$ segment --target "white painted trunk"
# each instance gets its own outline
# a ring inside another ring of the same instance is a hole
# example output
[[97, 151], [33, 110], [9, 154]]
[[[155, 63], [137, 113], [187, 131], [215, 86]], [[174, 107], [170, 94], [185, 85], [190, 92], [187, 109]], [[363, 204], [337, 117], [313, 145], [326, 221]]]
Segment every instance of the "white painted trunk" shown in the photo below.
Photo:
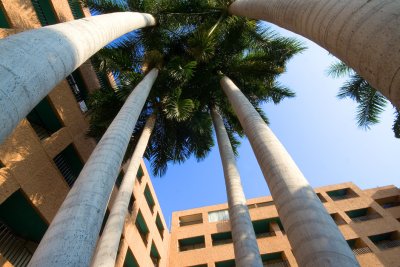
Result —
[[250, 142], [269, 188], [290, 243], [299, 266], [349, 267], [360, 266], [337, 226], [320, 201], [309, 184], [286, 150], [241, 91], [228, 77], [222, 77], [221, 85], [231, 104]]
[[230, 5], [229, 10], [230, 14], [264, 20], [270, 22], [299, 34], [315, 42], [343, 61], [357, 72], [376, 88], [396, 106], [400, 109], [400, 55], [399, 51], [400, 35], [400, 1], [396, 0], [267, 0], [237, 0]]
[[98, 243], [97, 248], [91, 266], [96, 267], [114, 267], [116, 259], [119, 245], [129, 204], [133, 189], [135, 180], [140, 164], [140, 162], [146, 149], [155, 124], [156, 117], [154, 114], [149, 117], [131, 158], [127, 171], [124, 176], [121, 186], [119, 188], [117, 196], [112, 207], [106, 224], [101, 237]]
[[158, 74], [158, 70], [153, 68], [132, 92], [98, 144], [82, 170], [79, 176], [46, 232], [28, 266], [45, 267], [61, 266], [66, 267], [89, 266], [99, 233], [109, 198], [121, 165], [123, 157], [140, 113], [145, 103], [152, 86]]
[[224, 172], [225, 182], [228, 199], [229, 212], [230, 222], [234, 246], [235, 262], [237, 267], [261, 267], [263, 266], [254, 230], [246, 202], [246, 199], [243, 190], [239, 173], [236, 165], [236, 161], [228, 135], [221, 116], [216, 108], [212, 108], [211, 113], [217, 138], [219, 150]]
[[155, 20], [152, 15], [132, 12], [124, 12], [95, 16], [49, 26], [16, 34], [0, 40], [0, 140], [0, 144], [5, 140], [19, 122], [63, 79], [88, 59], [100, 49], [115, 39], [130, 31], [147, 26], [155, 25]]

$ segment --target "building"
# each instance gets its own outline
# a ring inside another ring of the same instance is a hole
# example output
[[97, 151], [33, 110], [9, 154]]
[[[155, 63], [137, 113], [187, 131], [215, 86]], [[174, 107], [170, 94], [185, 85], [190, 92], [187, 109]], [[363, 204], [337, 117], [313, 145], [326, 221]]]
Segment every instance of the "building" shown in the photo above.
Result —
[[[95, 141], [86, 137], [88, 126], [86, 99], [88, 94], [98, 89], [100, 85], [112, 81], [95, 72], [89, 60], [54, 88], [52, 92], [35, 107], [26, 119], [22, 120], [8, 139], [0, 147], [0, 266], [26, 266], [46, 230], [76, 179], [95, 146]], [[167, 250], [169, 243], [169, 234], [146, 169], [139, 169], [138, 180], [135, 184], [135, 198], [132, 198], [118, 256], [117, 266], [152, 266], [153, 262], [165, 267]], [[77, 0], [0, 0], [0, 39], [15, 33], [52, 24], [90, 16], [89, 10], [81, 7]], [[109, 206], [110, 207], [118, 189], [119, 179], [113, 193]], [[142, 244], [132, 240], [143, 240]]]
[[[352, 183], [346, 183], [317, 188], [316, 193], [337, 224], [361, 265], [374, 267], [381, 266], [400, 267], [400, 190], [393, 186], [380, 187], [366, 190], [362, 190]], [[226, 203], [218, 205], [197, 208], [189, 210], [174, 212], [172, 216], [170, 249], [169, 256], [169, 267], [225, 267], [234, 266], [234, 253], [229, 221], [228, 207]], [[266, 266], [289, 266], [293, 267], [298, 266], [294, 257], [283, 227], [278, 216], [272, 197], [268, 196], [248, 200], [248, 206], [262, 259]]]

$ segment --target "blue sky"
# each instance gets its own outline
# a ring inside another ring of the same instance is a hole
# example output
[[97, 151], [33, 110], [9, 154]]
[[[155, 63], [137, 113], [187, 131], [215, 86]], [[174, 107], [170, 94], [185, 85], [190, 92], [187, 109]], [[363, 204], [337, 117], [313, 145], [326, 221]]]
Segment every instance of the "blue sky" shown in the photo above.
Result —
[[[286, 73], [280, 77], [280, 81], [297, 93], [295, 98], [284, 100], [280, 105], [267, 104], [263, 107], [269, 118], [271, 128], [292, 156], [310, 183], [314, 187], [351, 181], [363, 189], [391, 184], [400, 185], [399, 173], [400, 139], [395, 139], [391, 129], [393, 121], [393, 109], [389, 105], [382, 116], [381, 123], [366, 131], [357, 127], [355, 118], [356, 104], [349, 100], [340, 100], [336, 98], [337, 90], [345, 80], [327, 77], [326, 69], [335, 59], [329, 53], [312, 42], [280, 28], [273, 26], [274, 30], [285, 36], [295, 36], [307, 46], [307, 50], [290, 61]], [[160, 178], [151, 178], [168, 226], [173, 211], [181, 210], [227, 202], [222, 168], [217, 147], [215, 147], [209, 156], [203, 161], [190, 160], [181, 165], [169, 166], [167, 174]], [[239, 150], [240, 155], [237, 161], [246, 197], [253, 198], [270, 194], [267, 186], [247, 139], [244, 139]]]

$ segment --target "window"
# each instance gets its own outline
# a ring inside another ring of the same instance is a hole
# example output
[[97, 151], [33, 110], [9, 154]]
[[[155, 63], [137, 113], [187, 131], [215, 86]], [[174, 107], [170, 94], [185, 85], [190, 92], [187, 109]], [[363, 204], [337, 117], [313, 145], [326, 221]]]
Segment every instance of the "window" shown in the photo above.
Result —
[[152, 242], [150, 254], [150, 257], [154, 265], [154, 267], [158, 267], [159, 265], [160, 260], [160, 256], [158, 251], [154, 243], [155, 242]]
[[202, 224], [203, 222], [202, 214], [200, 213], [196, 214], [195, 214], [183, 216], [179, 217], [179, 224], [181, 227], [184, 226], [192, 225], [197, 224]]
[[346, 224], [345, 220], [338, 214], [340, 213], [335, 213], [331, 214], [332, 219], [334, 220], [337, 225], [342, 225]]
[[10, 26], [7, 16], [4, 11], [0, 2], [0, 28], [10, 28]]
[[137, 261], [129, 247], [128, 248], [127, 252], [126, 254], [124, 263], [123, 267], [139, 267], [139, 265]]
[[148, 183], [145, 188], [144, 195], [147, 203], [152, 213], [154, 212], [155, 202], [150, 191], [150, 189], [148, 185]]
[[390, 232], [377, 235], [369, 236], [369, 238], [379, 249], [384, 250], [400, 246], [400, 239], [399, 232], [395, 231], [391, 232]]
[[222, 233], [216, 233], [211, 235], [212, 241], [212, 245], [215, 246], [227, 244], [229, 244], [233, 243], [232, 236], [231, 232], [224, 232]]
[[141, 211], [139, 211], [137, 216], [135, 224], [138, 231], [142, 239], [145, 246], [147, 246], [149, 230], [146, 224], [142, 214]]
[[136, 176], [138, 180], [141, 184], [142, 181], [142, 177], [144, 176], [144, 174], [143, 170], [141, 166], [140, 165]]
[[233, 267], [237, 266], [235, 264], [235, 260], [233, 259], [224, 261], [217, 262], [215, 263], [215, 267]]
[[355, 238], [357, 239], [346, 240], [348, 244], [352, 250], [355, 255], [359, 255], [363, 254], [370, 253], [372, 252], [370, 248], [359, 238]]
[[317, 193], [317, 197], [319, 198], [322, 203], [328, 202], [327, 201], [321, 194], [322, 193]]
[[75, 0], [68, 0], [69, 5], [71, 9], [72, 14], [75, 19], [79, 19], [85, 17], [80, 4], [79, 1]]
[[76, 100], [77, 101], [82, 112], [85, 113], [88, 111], [88, 108], [85, 101], [86, 101], [87, 97], [88, 91], [81, 75], [79, 71], [80, 70], [76, 70], [66, 77], [66, 79]]
[[229, 213], [227, 209], [224, 210], [214, 211], [208, 213], [208, 218], [209, 222], [227, 221], [229, 221]]
[[344, 188], [346, 189], [341, 189], [337, 190], [329, 191], [327, 193], [331, 199], [335, 201], [340, 200], [351, 198], [358, 197], [358, 196], [353, 190], [349, 188]]
[[134, 206], [135, 198], [133, 194], [132, 193], [128, 206], [128, 211], [132, 216]]
[[69, 186], [72, 187], [74, 183], [78, 177], [83, 167], [83, 164], [76, 152], [72, 144], [71, 144], [53, 159], [54, 162]]
[[32, 4], [36, 12], [38, 18], [42, 26], [44, 26], [58, 23], [58, 20], [54, 13], [52, 5], [50, 1], [51, 0], [31, 0]]
[[50, 136], [61, 128], [62, 128], [62, 124], [61, 124], [47, 98], [45, 98], [27, 115], [27, 119], [38, 136], [40, 140], [43, 140]]
[[163, 239], [164, 227], [159, 214], [157, 214], [156, 219], [156, 225], [161, 237], [161, 239]]
[[354, 222], [361, 222], [376, 219], [381, 217], [378, 213], [371, 208], [363, 208], [365, 209], [359, 209], [345, 212]]
[[252, 221], [253, 226], [256, 237], [259, 238], [267, 237], [271, 236], [275, 236], [275, 234], [273, 230], [272, 230], [270, 226], [270, 221], [267, 219], [263, 219], [265, 220]]
[[[47, 229], [47, 225], [42, 218], [32, 206], [30, 200], [25, 196], [23, 192], [18, 190], [8, 197], [5, 201], [0, 204], [0, 253], [3, 258], [7, 259], [11, 264], [8, 266], [26, 266], [32, 255], [33, 250], [41, 240]], [[24, 265], [21, 263], [22, 258], [23, 260]], [[8, 264], [2, 265], [1, 266], [9, 265]]]
[[390, 197], [374, 200], [385, 209], [389, 209], [388, 208], [400, 206], [400, 200], [399, 196], [394, 196]]
[[273, 266], [286, 267], [290, 267], [290, 265], [288, 261], [286, 259], [283, 252], [278, 252], [274, 253], [262, 254], [261, 257], [263, 265], [264, 266]]
[[178, 240], [179, 250], [180, 252], [185, 251], [203, 248], [205, 248], [205, 240], [204, 236], [198, 236], [194, 237], [188, 238]]

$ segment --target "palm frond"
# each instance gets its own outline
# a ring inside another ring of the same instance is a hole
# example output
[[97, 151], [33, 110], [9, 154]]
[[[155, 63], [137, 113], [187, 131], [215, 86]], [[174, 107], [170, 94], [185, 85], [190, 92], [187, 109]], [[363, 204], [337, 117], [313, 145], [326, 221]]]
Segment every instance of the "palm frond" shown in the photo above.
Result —
[[326, 72], [328, 76], [330, 76], [334, 78], [344, 77], [353, 73], [352, 69], [345, 64], [344, 62], [340, 61], [338, 62], [332, 63], [328, 68]]
[[387, 102], [386, 98], [381, 94], [377, 91], [371, 87], [365, 87], [362, 91], [361, 97], [357, 107], [357, 122], [359, 126], [365, 129], [369, 129], [371, 125], [375, 124], [379, 122], [379, 117], [383, 110]]
[[393, 124], [392, 129], [396, 138], [400, 138], [400, 110], [398, 109], [396, 109], [395, 112], [395, 119]]

